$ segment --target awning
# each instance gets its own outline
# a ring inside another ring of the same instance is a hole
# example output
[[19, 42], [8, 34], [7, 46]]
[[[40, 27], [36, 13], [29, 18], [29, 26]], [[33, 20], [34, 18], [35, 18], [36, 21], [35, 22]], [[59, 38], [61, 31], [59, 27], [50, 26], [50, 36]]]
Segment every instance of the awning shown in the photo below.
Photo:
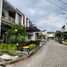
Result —
[[27, 27], [26, 30], [28, 32], [39, 32], [40, 31], [37, 27], [33, 26], [34, 27]]

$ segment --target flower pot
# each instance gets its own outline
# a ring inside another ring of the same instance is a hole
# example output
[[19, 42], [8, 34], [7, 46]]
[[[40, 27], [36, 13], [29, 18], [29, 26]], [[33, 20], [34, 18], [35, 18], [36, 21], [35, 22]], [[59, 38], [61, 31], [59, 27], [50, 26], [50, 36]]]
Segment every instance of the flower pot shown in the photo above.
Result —
[[29, 46], [24, 46], [23, 49], [24, 52], [29, 52]]

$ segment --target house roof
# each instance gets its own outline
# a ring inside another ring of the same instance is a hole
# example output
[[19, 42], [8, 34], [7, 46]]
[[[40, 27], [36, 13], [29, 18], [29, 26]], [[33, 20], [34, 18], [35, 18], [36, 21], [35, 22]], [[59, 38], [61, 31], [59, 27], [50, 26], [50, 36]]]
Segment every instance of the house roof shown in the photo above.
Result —
[[66, 25], [62, 26], [62, 29], [66, 27], [64, 26]]
[[2, 6], [10, 11], [15, 12], [16, 12], [20, 14], [22, 17], [23, 14], [20, 10], [16, 8], [6, 0], [3, 0], [3, 5], [5, 6]]
[[28, 32], [39, 32], [40, 31], [37, 27], [33, 26], [31, 27], [27, 27], [26, 30]]
[[9, 10], [10, 11], [15, 12], [16, 10], [17, 9], [6, 0], [3, 0], [3, 7]]

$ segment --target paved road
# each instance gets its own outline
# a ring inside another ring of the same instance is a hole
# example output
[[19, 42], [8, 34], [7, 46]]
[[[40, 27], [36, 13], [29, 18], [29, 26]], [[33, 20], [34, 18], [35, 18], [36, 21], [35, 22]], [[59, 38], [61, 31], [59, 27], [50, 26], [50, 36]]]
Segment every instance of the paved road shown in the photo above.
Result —
[[60, 44], [52, 40], [51, 40], [45, 45], [37, 52], [32, 56], [26, 60], [16, 63], [10, 66], [6, 66], [9, 67], [67, 67], [67, 46], [66, 46], [62, 44]]

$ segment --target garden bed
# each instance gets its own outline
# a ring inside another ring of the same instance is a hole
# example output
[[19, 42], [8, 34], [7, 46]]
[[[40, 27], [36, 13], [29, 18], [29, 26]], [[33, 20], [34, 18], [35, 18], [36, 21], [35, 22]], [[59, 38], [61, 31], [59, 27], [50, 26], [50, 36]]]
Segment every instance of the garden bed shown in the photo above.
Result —
[[[43, 44], [40, 46], [41, 45], [38, 45], [30, 50], [28, 55], [27, 52], [19, 51], [7, 51], [9, 50], [6, 51], [2, 50], [0, 51], [0, 55], [3, 55], [1, 53], [5, 54], [5, 53], [12, 56], [18, 56], [18, 58], [13, 60], [2, 60], [1, 58], [0, 62], [0, 66], [4, 66], [12, 64], [23, 60], [29, 57], [36, 52], [41, 48], [41, 46], [45, 44], [44, 43], [40, 43]], [[26, 48], [29, 47], [28, 45]]]
[[23, 52], [24, 52], [28, 53], [26, 54], [29, 55], [35, 52], [41, 48], [41, 46], [42, 46], [46, 43], [44, 42], [43, 44], [41, 41], [39, 45], [31, 44], [27, 46], [24, 46], [23, 48]]
[[[16, 51], [17, 50], [17, 47], [15, 45], [11, 45], [9, 44], [10, 45], [2, 44], [0, 45], [0, 56], [3, 56], [4, 54], [10, 55], [11, 57], [17, 57], [17, 58], [14, 59], [8, 59], [8, 60], [7, 59], [0, 59], [0, 65], [8, 65], [9, 64], [15, 63], [27, 58], [27, 57], [30, 57], [33, 53], [37, 52], [37, 50], [39, 50], [43, 43], [41, 43], [41, 45], [40, 44], [32, 44], [32, 43], [31, 44], [23, 47], [21, 47], [23, 51], [20, 51], [18, 50], [18, 51]], [[33, 43], [35, 43], [34, 41]], [[5, 45], [5, 47], [3, 47]], [[11, 48], [11, 47], [13, 47]], [[37, 43], [37, 42], [36, 43]], [[9, 48], [10, 48], [10, 49]], [[13, 49], [12, 49], [13, 48]], [[18, 56], [18, 57], [17, 56]]]
[[[27, 57], [26, 53], [20, 52], [22, 51], [0, 51], [1, 52], [0, 55], [1, 53], [0, 57], [0, 65], [5, 65], [10, 64], [21, 61], [22, 60], [26, 58], [27, 58]], [[3, 52], [3, 55], [2, 53]], [[10, 53], [10, 54], [9, 55], [9, 53]], [[1, 59], [1, 57], [2, 57], [2, 58]]]

